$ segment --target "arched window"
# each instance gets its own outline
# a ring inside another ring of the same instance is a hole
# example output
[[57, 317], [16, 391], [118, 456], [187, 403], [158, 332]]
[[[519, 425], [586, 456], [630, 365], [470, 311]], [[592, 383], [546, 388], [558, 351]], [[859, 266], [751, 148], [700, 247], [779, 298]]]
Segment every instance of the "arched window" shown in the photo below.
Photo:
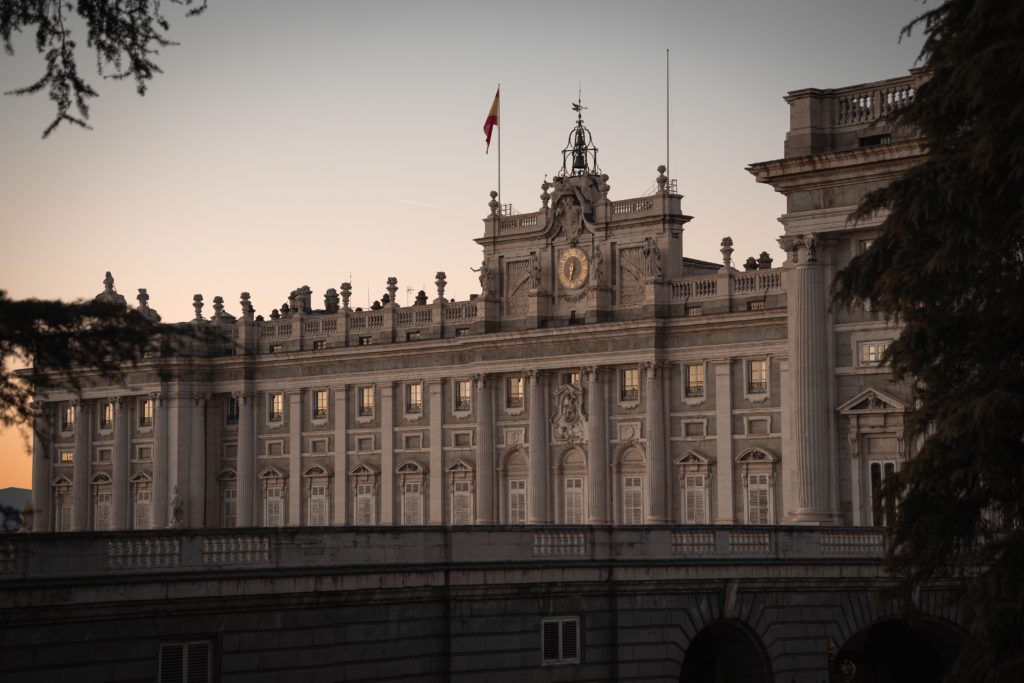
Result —
[[585, 524], [587, 520], [586, 499], [586, 478], [587, 464], [585, 456], [577, 446], [564, 451], [559, 462], [558, 471], [560, 482], [562, 504], [560, 522], [566, 524]]
[[735, 460], [740, 468], [742, 484], [744, 488], [744, 505], [745, 523], [755, 525], [766, 525], [775, 523], [775, 506], [774, 493], [776, 456], [765, 449], [759, 448], [752, 448], [741, 453]]
[[505, 494], [505, 522], [511, 524], [527, 524], [527, 498], [528, 460], [525, 454], [519, 449], [515, 449], [507, 454], [504, 459], [503, 474]]
[[460, 459], [454, 462], [446, 468], [449, 483], [450, 506], [448, 519], [450, 524], [457, 525], [463, 525], [472, 524], [474, 519], [474, 473], [472, 467]]
[[232, 469], [225, 469], [218, 477], [218, 481], [220, 488], [221, 512], [221, 526], [225, 528], [235, 527], [237, 523], [237, 477], [236, 472]]
[[680, 507], [680, 521], [684, 524], [706, 524], [710, 523], [711, 480], [712, 476], [711, 465], [708, 459], [696, 451], [690, 450], [683, 456], [674, 461], [678, 468]]
[[285, 482], [286, 476], [280, 471], [273, 467], [266, 467], [257, 477], [262, 483], [263, 515], [263, 526], [270, 527], [281, 527], [285, 525]]
[[399, 476], [399, 484], [401, 493], [402, 519], [402, 525], [420, 525], [424, 523], [423, 506], [424, 497], [423, 492], [424, 487], [425, 471], [419, 464], [413, 461], [407, 461], [396, 467], [396, 472]]
[[54, 479], [52, 483], [54, 507], [53, 530], [57, 532], [71, 531], [72, 525], [73, 502], [72, 481], [63, 474]]
[[313, 465], [306, 469], [303, 474], [306, 484], [306, 522], [308, 526], [328, 526], [329, 518], [330, 472], [321, 465]]
[[132, 489], [132, 528], [138, 530], [149, 529], [152, 525], [151, 517], [152, 497], [152, 478], [146, 471], [138, 471], [128, 479]]
[[634, 442], [630, 442], [618, 449], [613, 458], [613, 493], [615, 501], [615, 522], [621, 524], [644, 524], [644, 503], [646, 498], [645, 483], [646, 458], [640, 446]]
[[349, 472], [353, 490], [353, 520], [355, 525], [372, 525], [376, 523], [377, 511], [376, 497], [378, 472], [365, 463], [361, 462]]

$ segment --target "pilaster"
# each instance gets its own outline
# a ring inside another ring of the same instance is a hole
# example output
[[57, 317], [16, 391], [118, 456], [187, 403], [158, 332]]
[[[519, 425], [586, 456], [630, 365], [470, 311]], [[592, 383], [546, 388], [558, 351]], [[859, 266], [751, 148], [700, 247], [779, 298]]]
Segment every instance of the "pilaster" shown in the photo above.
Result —
[[334, 484], [333, 488], [334, 502], [332, 506], [333, 524], [338, 525], [345, 525], [347, 521], [347, 503], [348, 475], [347, 452], [347, 385], [334, 386]]
[[129, 449], [128, 418], [130, 411], [130, 400], [120, 397], [110, 398], [114, 408], [114, 437], [112, 457], [112, 495], [111, 530], [123, 530], [129, 528], [128, 521], [128, 505]]
[[549, 441], [546, 416], [546, 385], [544, 372], [532, 369], [528, 374], [529, 392], [529, 475], [528, 493], [529, 497], [528, 524], [543, 524], [550, 520], [547, 508], [549, 471], [548, 464], [548, 445]]
[[191, 394], [182, 395], [177, 387], [168, 399], [168, 455], [168, 470], [167, 491], [169, 499], [173, 501], [175, 487], [184, 504], [188, 497], [187, 490], [190, 471], [191, 441], [190, 427], [191, 409]]
[[239, 402], [238, 439], [236, 485], [237, 510], [236, 527], [252, 527], [254, 523], [255, 475], [255, 422], [254, 415], [257, 395], [250, 391], [242, 391], [233, 395]]
[[206, 437], [206, 412], [209, 395], [196, 393], [192, 397], [191, 434], [190, 475], [188, 488], [180, 491], [185, 502], [186, 525], [190, 528], [201, 528], [205, 526], [207, 468]]
[[716, 485], [717, 513], [716, 524], [734, 524], [736, 520], [734, 496], [735, 491], [732, 424], [732, 386], [731, 381], [732, 359], [728, 358], [713, 363], [715, 383], [716, 408]]
[[161, 529], [167, 526], [168, 496], [169, 487], [168, 482], [169, 471], [168, 460], [168, 428], [169, 424], [168, 407], [165, 392], [156, 392], [149, 396], [154, 400], [155, 408], [154, 441], [153, 458], [153, 482], [151, 516], [151, 528]]
[[36, 532], [44, 532], [52, 529], [49, 520], [51, 513], [51, 450], [52, 438], [51, 427], [54, 423], [51, 419], [51, 407], [42, 402], [34, 402], [31, 407], [33, 412], [32, 504], [31, 529]]
[[476, 524], [491, 524], [495, 523], [494, 510], [494, 476], [495, 472], [494, 443], [493, 380], [485, 375], [478, 375], [475, 379], [477, 394], [478, 413], [477, 434], [476, 491], [477, 495], [476, 516]]
[[394, 387], [390, 382], [378, 385], [381, 398], [381, 502], [381, 525], [394, 525], [395, 492], [394, 487]]
[[92, 404], [80, 399], [75, 405], [75, 441], [73, 465], [73, 490], [72, 531], [88, 531], [90, 497], [89, 468], [93, 415]]
[[447, 496], [444, 484], [443, 433], [444, 408], [443, 393], [444, 384], [442, 380], [432, 380], [427, 383], [427, 390], [429, 398], [428, 413], [430, 421], [429, 428], [429, 483], [428, 524], [444, 524], [444, 502]]
[[665, 408], [663, 400], [663, 378], [664, 368], [656, 363], [652, 362], [644, 364], [643, 369], [646, 379], [647, 423], [647, 488], [649, 501], [646, 519], [647, 524], [660, 524], [668, 522], [666, 499], [666, 491], [669, 479], [668, 463], [669, 459], [665, 449]]
[[289, 409], [287, 417], [288, 422], [289, 448], [288, 462], [289, 466], [288, 491], [288, 507], [287, 526], [301, 526], [302, 490], [302, 437], [303, 415], [302, 407], [304, 392], [301, 388], [289, 392]]
[[608, 451], [606, 398], [604, 377], [606, 373], [603, 367], [594, 366], [585, 369], [588, 387], [588, 395], [587, 436], [589, 453], [588, 464], [589, 496], [589, 524], [605, 524], [609, 523], [608, 506], [609, 493], [608, 488]]

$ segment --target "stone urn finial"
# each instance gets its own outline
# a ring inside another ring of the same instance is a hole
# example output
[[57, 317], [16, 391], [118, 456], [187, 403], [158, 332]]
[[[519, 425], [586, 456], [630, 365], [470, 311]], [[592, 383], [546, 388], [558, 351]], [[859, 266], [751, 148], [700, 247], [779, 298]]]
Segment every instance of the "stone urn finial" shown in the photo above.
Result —
[[397, 277], [393, 276], [387, 277], [387, 285], [386, 289], [388, 293], [390, 303], [395, 304], [396, 300], [395, 296], [397, 292], [398, 288], [398, 282]]
[[721, 241], [721, 251], [723, 259], [723, 265], [727, 268], [732, 267], [732, 261], [731, 257], [734, 251], [733, 246], [733, 241], [730, 236], [726, 236]]
[[498, 193], [493, 190], [490, 193], [491, 200], [488, 204], [492, 216], [498, 216], [499, 204], [497, 200]]
[[195, 310], [195, 320], [199, 321], [203, 320], [202, 312], [203, 306], [203, 295], [196, 293], [193, 298], [193, 306]]
[[251, 303], [250, 298], [250, 292], [242, 292], [240, 295], [240, 303], [244, 318], [248, 320], [252, 320], [254, 312], [254, 308]]
[[667, 169], [665, 165], [659, 165], [657, 168], [659, 174], [656, 180], [658, 187], [658, 193], [665, 193], [667, 190], [668, 177], [665, 174]]
[[438, 299], [444, 301], [444, 294], [446, 286], [446, 273], [443, 271], [437, 271], [435, 278], [435, 284], [437, 288]]
[[542, 203], [542, 209], [548, 209], [551, 195], [547, 192], [552, 186], [547, 180], [547, 176], [545, 176], [544, 180], [541, 186], [542, 192], [540, 196]]
[[342, 302], [342, 308], [346, 311], [350, 310], [350, 305], [349, 305], [351, 294], [352, 285], [348, 282], [343, 282], [340, 286]]

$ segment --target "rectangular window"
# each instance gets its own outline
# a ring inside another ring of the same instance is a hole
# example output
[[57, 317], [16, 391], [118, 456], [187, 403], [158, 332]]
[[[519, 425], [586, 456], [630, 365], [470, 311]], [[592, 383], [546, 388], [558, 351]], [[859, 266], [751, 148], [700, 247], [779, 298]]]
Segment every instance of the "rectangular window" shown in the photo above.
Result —
[[358, 388], [358, 415], [371, 418], [374, 414], [374, 392], [373, 387], [366, 386]]
[[470, 380], [458, 380], [455, 384], [455, 411], [467, 411], [471, 409], [472, 403], [472, 386]]
[[422, 384], [417, 383], [405, 385], [405, 412], [409, 414], [418, 414], [422, 413]]
[[403, 519], [402, 523], [405, 525], [418, 525], [422, 524], [422, 484], [419, 482], [406, 482], [403, 487], [403, 498], [402, 505]]
[[866, 342], [858, 345], [859, 351], [859, 363], [862, 365], [876, 365], [880, 363], [885, 352], [890, 345], [890, 341], [878, 341], [876, 342]]
[[222, 489], [221, 497], [222, 499], [222, 526], [226, 528], [231, 528], [236, 526], [237, 520], [237, 489], [233, 487], [227, 487]]
[[526, 479], [514, 479], [509, 481], [509, 517], [508, 522], [511, 524], [525, 524], [527, 519], [526, 510]]
[[858, 241], [858, 253], [863, 254], [873, 245], [874, 239], [864, 239]]
[[623, 480], [623, 524], [643, 524], [642, 511], [642, 477], [638, 476], [626, 476]]
[[265, 507], [264, 512], [265, 527], [279, 527], [283, 525], [283, 499], [282, 488], [275, 486], [266, 488], [264, 503]]
[[74, 450], [61, 450], [59, 453], [59, 462], [64, 463], [72, 463], [74, 460]]
[[707, 524], [707, 508], [706, 479], [704, 474], [691, 474], [684, 477], [684, 524]]
[[274, 393], [269, 396], [268, 403], [268, 421], [281, 421], [283, 418], [283, 401], [284, 397], [283, 393]]
[[551, 618], [542, 620], [542, 663], [547, 665], [580, 663], [579, 620], [576, 616], [569, 618]]
[[152, 491], [148, 489], [140, 489], [136, 491], [135, 499], [134, 520], [134, 529], [139, 530], [148, 529], [150, 526], [150, 515]]
[[506, 379], [506, 405], [510, 408], [522, 407], [524, 405], [525, 393], [525, 385], [523, 377], [512, 377]]
[[457, 448], [467, 448], [472, 446], [472, 432], [455, 432], [453, 435], [453, 446]]
[[210, 653], [210, 643], [205, 641], [198, 641], [185, 643], [165, 644], [160, 645], [158, 683], [208, 683], [212, 680], [211, 676]]
[[96, 491], [96, 497], [94, 515], [94, 530], [101, 531], [110, 529], [111, 519], [112, 495], [111, 491]]
[[273, 354], [274, 353], [279, 353], [283, 352], [283, 344], [271, 344], [269, 348], [269, 352]]
[[112, 402], [106, 402], [102, 404], [100, 415], [100, 429], [110, 429], [113, 427], [114, 417], [114, 406]]
[[702, 316], [702, 306], [686, 306], [684, 313], [685, 317], [697, 317]]
[[578, 477], [565, 479], [565, 523], [577, 525], [584, 524], [584, 508], [583, 479]]
[[76, 418], [76, 408], [72, 405], [64, 405], [61, 412], [61, 429], [65, 432], [70, 432], [74, 430]]
[[765, 300], [759, 300], [757, 301], [748, 301], [746, 307], [748, 311], [758, 311], [765, 310]]
[[57, 494], [55, 502], [56, 515], [55, 524], [55, 531], [71, 531], [72, 510], [73, 506], [73, 496], [69, 493]]
[[581, 382], [581, 374], [578, 370], [573, 372], [567, 373], [562, 374], [562, 385], [570, 385], [579, 386]]
[[152, 426], [154, 422], [154, 401], [151, 399], [146, 399], [141, 402], [140, 411], [140, 426], [147, 427]]
[[370, 483], [361, 483], [356, 485], [355, 518], [356, 525], [370, 525], [374, 524], [375, 503], [374, 498], [374, 485]]
[[406, 341], [416, 341], [422, 338], [420, 331], [411, 331], [406, 334]]
[[229, 425], [234, 425], [238, 424], [240, 411], [240, 407], [239, 398], [231, 397], [227, 400], [226, 415], [226, 423]]
[[324, 350], [326, 347], [326, 340], [314, 340], [312, 346], [312, 350]]
[[358, 338], [358, 346], [366, 346], [371, 345], [373, 340], [372, 336], [362, 336]]
[[770, 524], [770, 512], [769, 497], [770, 474], [748, 474], [748, 524], [757, 525], [763, 525]]
[[455, 481], [453, 489], [453, 517], [452, 522], [456, 525], [465, 525], [472, 524], [472, 498], [470, 490], [470, 483], [467, 481]]
[[886, 491], [886, 487], [891, 478], [896, 477], [896, 467], [894, 461], [877, 461], [870, 464], [870, 472], [871, 497], [872, 505], [872, 525], [876, 527], [885, 527], [890, 525], [894, 519], [896, 499], [890, 492]]
[[325, 439], [310, 439], [310, 452], [316, 454], [328, 453], [328, 439], [324, 438]]
[[328, 417], [328, 390], [317, 390], [313, 392], [313, 417], [321, 419]]
[[319, 484], [310, 486], [309, 509], [309, 526], [327, 526], [327, 488], [325, 484]]
[[767, 364], [767, 360], [762, 359], [747, 361], [747, 393], [752, 394], [762, 394], [767, 393], [768, 387]]
[[112, 450], [108, 448], [102, 448], [97, 450], [96, 457], [96, 461], [102, 463], [110, 462], [112, 457]]
[[620, 371], [620, 397], [622, 401], [639, 401], [639, 369], [635, 368], [630, 369], [624, 369]]
[[703, 363], [697, 364], [688, 364], [684, 366], [685, 382], [685, 396], [688, 398], [700, 398], [705, 396], [705, 368]]
[[465, 336], [469, 334], [469, 328], [456, 328], [455, 332], [455, 336], [458, 337]]

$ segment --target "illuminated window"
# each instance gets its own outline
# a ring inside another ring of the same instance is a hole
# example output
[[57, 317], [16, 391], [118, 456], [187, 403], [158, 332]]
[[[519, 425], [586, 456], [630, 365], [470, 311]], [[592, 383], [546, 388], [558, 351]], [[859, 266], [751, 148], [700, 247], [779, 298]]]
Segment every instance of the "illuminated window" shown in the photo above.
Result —
[[232, 425], [238, 424], [240, 411], [240, 404], [238, 398], [230, 397], [227, 402], [226, 417], [227, 424]]
[[635, 401], [639, 400], [639, 369], [635, 368], [625, 369], [620, 371], [620, 398], [624, 401]]
[[100, 415], [100, 429], [108, 429], [112, 428], [114, 419], [114, 406], [112, 402], [106, 402], [102, 404]]
[[762, 394], [767, 393], [768, 389], [767, 360], [761, 359], [747, 361], [747, 392], [750, 394]]
[[374, 415], [374, 394], [373, 387], [366, 386], [358, 389], [358, 413], [360, 416], [369, 417]]
[[270, 394], [268, 405], [268, 419], [271, 421], [279, 421], [283, 419], [283, 393]]
[[61, 413], [62, 418], [61, 421], [61, 425], [62, 431], [69, 432], [74, 430], [76, 418], [76, 410], [75, 406], [69, 404], [64, 406], [63, 407]]
[[877, 342], [866, 342], [858, 345], [859, 351], [859, 361], [861, 365], [876, 365], [880, 363], [885, 352], [890, 345], [890, 341], [879, 341]]
[[313, 418], [326, 418], [328, 415], [328, 390], [317, 390], [313, 392]]
[[514, 377], [506, 379], [506, 396], [507, 400], [506, 405], [510, 408], [522, 407], [524, 405], [525, 389], [525, 384], [522, 377]]
[[457, 380], [455, 383], [455, 411], [467, 411], [471, 409], [472, 405], [472, 388], [470, 380]]
[[705, 394], [705, 384], [704, 365], [702, 364], [689, 364], [684, 367], [685, 379], [685, 396], [689, 398], [702, 398]]
[[562, 374], [562, 385], [570, 385], [579, 386], [581, 382], [581, 373], [578, 371], [573, 371], [573, 372]]
[[326, 347], [326, 340], [314, 340], [312, 347], [313, 350], [324, 350]]
[[411, 414], [418, 414], [422, 412], [422, 384], [417, 383], [405, 385], [405, 412]]
[[283, 352], [283, 344], [271, 344], [269, 348], [269, 353], [279, 353]]
[[72, 463], [74, 460], [74, 451], [70, 450], [61, 450], [59, 453], [59, 461], [63, 463]]
[[146, 399], [141, 402], [140, 417], [140, 426], [152, 426], [154, 422], [154, 401], [151, 399]]

